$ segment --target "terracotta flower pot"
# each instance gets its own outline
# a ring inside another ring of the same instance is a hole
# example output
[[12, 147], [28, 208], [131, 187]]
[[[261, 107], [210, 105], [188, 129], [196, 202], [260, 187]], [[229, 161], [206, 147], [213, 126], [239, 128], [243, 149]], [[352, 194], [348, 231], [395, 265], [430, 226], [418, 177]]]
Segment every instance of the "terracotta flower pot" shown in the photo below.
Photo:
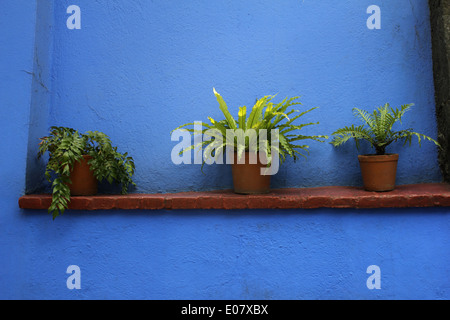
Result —
[[261, 169], [267, 166], [262, 164], [258, 156], [256, 164], [250, 164], [249, 157], [250, 159], [250, 153], [246, 151], [245, 156], [245, 164], [238, 164], [237, 155], [235, 152], [234, 157], [234, 164], [232, 164], [232, 172], [234, 188], [234, 193], [245, 194], [262, 194], [270, 192], [270, 187], [271, 175], [261, 175]]
[[83, 156], [84, 159], [80, 162], [76, 161], [72, 171], [70, 177], [72, 183], [69, 186], [72, 196], [86, 196], [93, 195], [97, 194], [98, 190], [98, 182], [90, 168], [88, 161], [93, 157], [86, 155]]
[[388, 191], [395, 189], [396, 174], [399, 155], [397, 154], [388, 154], [384, 155], [358, 155], [365, 190], [370, 191], [375, 191], [379, 192]]

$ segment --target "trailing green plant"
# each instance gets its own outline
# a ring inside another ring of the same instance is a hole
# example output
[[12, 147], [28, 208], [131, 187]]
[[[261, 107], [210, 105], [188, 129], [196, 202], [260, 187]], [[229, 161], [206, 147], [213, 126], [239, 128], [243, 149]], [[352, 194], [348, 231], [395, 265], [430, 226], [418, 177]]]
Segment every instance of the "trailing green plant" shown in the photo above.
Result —
[[117, 151], [117, 147], [112, 146], [111, 140], [106, 134], [96, 131], [89, 131], [83, 134], [71, 128], [54, 126], [50, 128], [50, 135], [40, 139], [38, 155], [39, 158], [47, 152], [49, 153], [48, 161], [46, 166], [45, 177], [52, 185], [52, 202], [47, 212], [52, 214], [54, 220], [59, 214], [63, 214], [70, 201], [70, 191], [69, 186], [71, 183], [70, 177], [71, 171], [75, 162], [83, 160], [83, 155], [88, 155], [92, 157], [88, 162], [91, 170], [99, 182], [105, 180], [111, 183], [115, 182], [121, 185], [121, 193], [126, 195], [129, 185], [135, 185], [132, 179], [135, 169], [134, 159], [126, 153], [122, 154]]
[[386, 147], [395, 142], [399, 141], [403, 141], [405, 146], [408, 142], [410, 146], [413, 137], [417, 137], [420, 146], [422, 140], [427, 140], [432, 142], [438, 146], [440, 146], [438, 142], [428, 136], [415, 132], [411, 128], [395, 131], [393, 128], [394, 124], [402, 121], [402, 118], [407, 111], [409, 111], [414, 104], [410, 104], [402, 105], [400, 109], [390, 107], [388, 103], [383, 106], [376, 109], [372, 113], [356, 108], [353, 109], [353, 115], [364, 123], [359, 126], [347, 126], [337, 130], [332, 134], [333, 139], [330, 143], [336, 147], [341, 145], [351, 139], [355, 140], [357, 148], [359, 149], [359, 141], [362, 140], [368, 141], [375, 150], [377, 155], [382, 155], [386, 154]]
[[[238, 118], [233, 118], [222, 96], [213, 89], [215, 95], [225, 119], [218, 121], [208, 116], [210, 123], [200, 122], [201, 128], [195, 128], [195, 123], [187, 123], [173, 130], [184, 130], [194, 134], [210, 135], [212, 139], [199, 142], [181, 150], [180, 155], [192, 149], [204, 150], [205, 158], [212, 158], [222, 154], [226, 148], [233, 148], [240, 159], [245, 151], [265, 152], [269, 167], [273, 158], [272, 151], [276, 152], [280, 159], [280, 163], [284, 162], [289, 155], [296, 161], [300, 155], [306, 158], [309, 146], [298, 142], [307, 139], [323, 142], [329, 137], [324, 135], [302, 135], [297, 132], [307, 126], [319, 124], [319, 122], [304, 123], [297, 125], [293, 123], [304, 115], [318, 108], [314, 107], [302, 112], [291, 107], [302, 104], [297, 101], [299, 97], [286, 98], [278, 103], [271, 102], [276, 95], [265, 96], [257, 100], [248, 114], [246, 106], [239, 107]], [[230, 139], [227, 133], [228, 129], [233, 131]], [[217, 139], [217, 135], [223, 137], [223, 139]], [[262, 144], [256, 141], [266, 141]], [[256, 134], [251, 136], [250, 131]], [[193, 125], [194, 128], [186, 128]], [[266, 135], [260, 139], [262, 134]]]

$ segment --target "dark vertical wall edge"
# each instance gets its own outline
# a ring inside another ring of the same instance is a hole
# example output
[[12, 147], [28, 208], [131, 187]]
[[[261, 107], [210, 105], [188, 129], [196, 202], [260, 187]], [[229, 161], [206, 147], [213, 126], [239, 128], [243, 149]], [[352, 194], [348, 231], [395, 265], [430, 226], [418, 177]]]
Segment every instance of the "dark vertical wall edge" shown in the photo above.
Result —
[[43, 174], [45, 170], [45, 163], [43, 159], [37, 159], [39, 138], [48, 135], [49, 110], [50, 106], [52, 85], [51, 80], [52, 65], [53, 17], [53, 0], [39, 0], [36, 5], [36, 20], [35, 35], [34, 56], [33, 77], [31, 99], [28, 140], [26, 179], [26, 193], [34, 193], [44, 191], [42, 186], [47, 186], [46, 181]]
[[433, 58], [433, 65], [435, 90], [436, 113], [438, 128], [438, 139], [443, 148], [439, 153], [439, 161], [445, 182], [450, 182], [450, 0], [429, 0], [431, 23], [432, 38]]

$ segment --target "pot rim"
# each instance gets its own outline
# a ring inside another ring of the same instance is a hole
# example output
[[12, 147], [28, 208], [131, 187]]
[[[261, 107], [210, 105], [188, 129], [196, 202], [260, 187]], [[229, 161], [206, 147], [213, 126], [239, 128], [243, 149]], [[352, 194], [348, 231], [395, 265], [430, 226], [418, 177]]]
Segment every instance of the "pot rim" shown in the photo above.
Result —
[[397, 161], [399, 158], [399, 154], [395, 153], [390, 153], [384, 155], [370, 154], [358, 155], [358, 159], [361, 161], [370, 162], [389, 161]]

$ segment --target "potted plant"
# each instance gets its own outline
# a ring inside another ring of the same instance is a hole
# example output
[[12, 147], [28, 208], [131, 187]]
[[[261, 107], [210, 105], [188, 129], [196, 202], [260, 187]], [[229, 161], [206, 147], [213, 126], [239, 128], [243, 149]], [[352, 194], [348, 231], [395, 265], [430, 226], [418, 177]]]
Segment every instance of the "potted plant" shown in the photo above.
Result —
[[427, 136], [413, 131], [413, 129], [405, 129], [397, 131], [393, 130], [394, 123], [400, 122], [405, 113], [411, 109], [412, 104], [402, 105], [400, 109], [390, 107], [388, 103], [383, 106], [376, 109], [372, 113], [356, 108], [353, 109], [353, 115], [364, 123], [359, 126], [345, 127], [337, 130], [332, 134], [333, 138], [331, 144], [337, 147], [352, 139], [356, 140], [356, 145], [359, 150], [359, 140], [366, 140], [375, 150], [375, 154], [358, 155], [364, 186], [367, 191], [390, 191], [395, 189], [395, 185], [397, 166], [399, 155], [395, 154], [386, 153], [386, 148], [392, 143], [400, 141], [410, 145], [414, 136], [418, 138], [419, 146], [421, 143], [422, 139], [430, 141], [439, 146], [438, 142]]
[[132, 180], [135, 168], [133, 159], [126, 153], [122, 154], [117, 151], [117, 147], [113, 147], [109, 138], [106, 134], [96, 131], [89, 131], [83, 134], [71, 128], [52, 126], [50, 130], [50, 135], [42, 138], [39, 147], [38, 158], [48, 152], [49, 156], [46, 167], [45, 176], [52, 185], [52, 202], [48, 210], [52, 214], [54, 219], [67, 208], [71, 196], [96, 195], [98, 181], [106, 180], [110, 183], [115, 182], [121, 185], [121, 193], [126, 195], [129, 184], [136, 185]]
[[[273, 164], [283, 163], [287, 157], [292, 157], [296, 161], [299, 156], [307, 157], [304, 153], [308, 154], [308, 145], [296, 144], [300, 141], [307, 139], [323, 142], [329, 137], [320, 135], [302, 135], [297, 132], [304, 127], [316, 124], [319, 122], [299, 124], [293, 124], [297, 119], [315, 109], [316, 107], [302, 112], [291, 108], [302, 103], [296, 101], [300, 97], [286, 98], [278, 103], [271, 102], [275, 96], [265, 96], [257, 100], [248, 115], [246, 106], [240, 107], [237, 120], [231, 115], [223, 98], [213, 89], [215, 95], [225, 119], [217, 121], [209, 116], [210, 123], [200, 122], [200, 128], [195, 128], [195, 123], [185, 124], [173, 130], [185, 130], [193, 134], [208, 135], [212, 138], [205, 140], [181, 150], [180, 154], [196, 148], [204, 151], [204, 164], [208, 159], [221, 157], [227, 150], [228, 163], [232, 163], [232, 169], [234, 192], [242, 194], [250, 194], [269, 193], [271, 175], [277, 173], [270, 169]], [[189, 126], [194, 126], [194, 128], [185, 128]]]

